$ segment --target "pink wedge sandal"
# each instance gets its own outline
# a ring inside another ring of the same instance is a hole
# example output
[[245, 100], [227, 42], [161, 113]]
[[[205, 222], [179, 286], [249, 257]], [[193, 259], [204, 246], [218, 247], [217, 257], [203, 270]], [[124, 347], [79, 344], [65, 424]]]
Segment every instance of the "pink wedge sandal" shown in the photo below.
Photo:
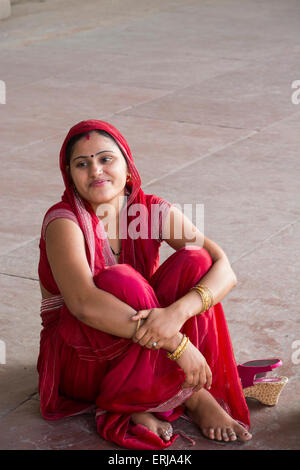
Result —
[[282, 360], [275, 358], [270, 359], [249, 361], [242, 364], [238, 365], [238, 371], [242, 384], [244, 395], [246, 397], [255, 399], [266, 405], [273, 406], [277, 404], [281, 392], [288, 381], [288, 378], [284, 376], [278, 377], [266, 377], [267, 373], [282, 365]]

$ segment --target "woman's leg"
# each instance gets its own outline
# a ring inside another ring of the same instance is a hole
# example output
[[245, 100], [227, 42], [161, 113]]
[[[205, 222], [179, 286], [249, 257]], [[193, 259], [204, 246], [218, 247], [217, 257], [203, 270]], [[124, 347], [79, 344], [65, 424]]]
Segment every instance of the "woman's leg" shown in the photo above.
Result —
[[[151, 413], [147, 413], [148, 409], [159, 405], [175, 395], [183, 379], [178, 372], [179, 367], [170, 363], [164, 351], [150, 351], [127, 339], [104, 333], [80, 322], [64, 305], [60, 314], [59, 336], [61, 346], [59, 352], [59, 364], [56, 368], [58, 373], [57, 386], [64, 401], [72, 404], [72, 409], [84, 402], [96, 403], [96, 419], [98, 432], [103, 438], [128, 448], [163, 448], [170, 445], [178, 437], [172, 434], [172, 426], [168, 422], [159, 420]], [[129, 265], [124, 264], [108, 267], [94, 277], [95, 286], [111, 293], [137, 310], [159, 306], [155, 292], [146, 279]], [[150, 437], [145, 428], [152, 431]], [[182, 410], [176, 410], [177, 414], [182, 414]]]
[[[96, 276], [95, 275], [94, 281], [97, 286], [116, 296], [121, 300], [125, 302], [136, 310], [160, 306], [154, 290], [145, 278], [133, 268], [126, 264], [119, 264], [107, 268]], [[142, 425], [167, 442], [171, 439], [173, 432], [171, 424], [165, 421], [160, 420], [150, 412], [136, 412], [131, 414], [131, 421], [137, 425]], [[135, 344], [135, 348], [141, 348], [139, 345]], [[151, 351], [143, 351], [146, 353], [154, 353]], [[164, 353], [161, 350], [160, 354]], [[133, 376], [132, 380], [136, 379]]]
[[208, 252], [203, 248], [188, 246], [173, 253], [157, 270], [151, 278], [150, 283], [154, 290], [161, 306], [161, 307], [165, 307], [172, 303], [183, 296], [208, 272], [212, 265], [212, 260]]
[[[181, 331], [186, 334], [205, 357], [212, 371], [213, 381], [210, 391], [203, 389], [196, 393], [185, 402], [189, 415], [198, 424], [205, 436], [218, 439], [223, 436], [226, 441], [226, 429], [231, 429], [230, 434], [232, 434], [232, 429], [241, 440], [248, 440], [251, 436], [244, 436], [245, 429], [237, 423], [236, 419], [249, 427], [249, 414], [238, 375], [229, 333], [221, 304], [219, 303], [207, 311], [188, 320], [183, 326]], [[212, 260], [208, 252], [203, 248], [188, 247], [177, 251], [164, 262], [155, 273], [150, 282], [154, 289], [161, 306], [166, 307], [186, 294], [205, 275], [212, 265]]]

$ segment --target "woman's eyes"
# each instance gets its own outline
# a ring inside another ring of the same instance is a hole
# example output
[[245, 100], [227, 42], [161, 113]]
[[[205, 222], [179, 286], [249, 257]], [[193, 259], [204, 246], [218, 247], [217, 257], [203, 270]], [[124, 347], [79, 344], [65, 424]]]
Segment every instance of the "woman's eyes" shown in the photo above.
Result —
[[[78, 168], [85, 167], [90, 163], [87, 161], [82, 161], [84, 162], [80, 162], [75, 166]], [[106, 163], [112, 160], [112, 157], [101, 157], [100, 161], [103, 163]]]
[[81, 162], [77, 164], [76, 167], [77, 168], [83, 167], [86, 166], [86, 162]]

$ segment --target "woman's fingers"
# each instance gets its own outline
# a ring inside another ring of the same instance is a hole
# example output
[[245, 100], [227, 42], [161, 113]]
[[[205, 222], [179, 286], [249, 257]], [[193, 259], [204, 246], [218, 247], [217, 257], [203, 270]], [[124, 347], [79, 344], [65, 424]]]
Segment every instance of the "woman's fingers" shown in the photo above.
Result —
[[206, 364], [206, 377], [207, 381], [206, 382], [206, 386], [208, 390], [211, 388], [212, 380], [212, 375], [210, 367]]
[[146, 332], [143, 337], [138, 340], [138, 344], [139, 342], [140, 346], [145, 347], [149, 342], [149, 345], [152, 340], [152, 335]]
[[193, 387], [195, 392], [199, 391], [202, 388], [206, 385], [208, 389], [211, 387], [211, 382], [212, 376], [209, 368], [207, 369], [204, 367], [195, 372], [191, 373], [186, 376], [186, 380], [183, 386], [187, 388], [189, 387]]
[[146, 324], [147, 324], [147, 319], [153, 309], [148, 309], [150, 310], [142, 310], [138, 311], [135, 315], [131, 317], [132, 320], [137, 322], [139, 319], [143, 320], [139, 328], [136, 332], [132, 338], [133, 342], [137, 343], [137, 342], [142, 346], [146, 346], [150, 341], [153, 335], [151, 331], [148, 331]]
[[186, 379], [182, 386], [184, 388], [188, 388], [193, 386], [193, 375], [192, 373], [188, 373], [187, 375], [186, 373]]
[[206, 372], [205, 366], [203, 366], [202, 368], [201, 366], [200, 375], [200, 379], [201, 387], [204, 387], [207, 381]]
[[149, 349], [152, 349], [157, 350], [161, 348], [161, 342], [158, 340], [154, 340], [156, 339], [151, 338], [150, 343], [149, 341], [147, 345], [146, 343], [146, 347]]
[[[163, 341], [158, 338], [153, 336], [152, 333], [147, 331], [144, 334], [142, 330], [139, 334], [139, 331], [133, 338], [133, 342], [138, 343], [139, 343], [140, 346], [145, 347], [149, 349], [160, 349], [163, 345]], [[153, 343], [155, 343], [154, 347], [153, 348]]]
[[195, 388], [194, 387], [194, 392], [198, 392], [200, 389], [201, 391], [202, 385], [200, 377], [200, 374], [198, 374], [197, 382]]
[[151, 336], [152, 336], [145, 325], [146, 321], [143, 321], [140, 326], [138, 330], [135, 333], [132, 339], [134, 343], [135, 342], [139, 342], [142, 345], [141, 341], [142, 342], [143, 340], [143, 344], [144, 346], [144, 341], [147, 339], [146, 343], [150, 338], [151, 340]]
[[152, 309], [148, 310], [142, 310], [138, 311], [135, 315], [131, 317], [132, 320], [136, 320], [146, 318], [148, 317]]
[[208, 390], [211, 388], [212, 378], [211, 370], [207, 364], [204, 365], [206, 366], [201, 367], [199, 375], [199, 387], [197, 387], [197, 391], [205, 386]]
[[199, 390], [203, 387], [202, 382], [200, 378], [199, 372], [195, 371], [197, 372], [191, 373], [186, 375], [186, 379], [184, 383], [182, 385], [183, 388], [193, 388], [195, 392]]
[[154, 338], [153, 334], [150, 332], [145, 331], [147, 332], [139, 339], [136, 341], [138, 342], [140, 346], [150, 348], [148, 349], [152, 349], [153, 347], [153, 343], [156, 343], [156, 345], [154, 349], [157, 349], [157, 345], [159, 345], [159, 341], [161, 341], [157, 338]]

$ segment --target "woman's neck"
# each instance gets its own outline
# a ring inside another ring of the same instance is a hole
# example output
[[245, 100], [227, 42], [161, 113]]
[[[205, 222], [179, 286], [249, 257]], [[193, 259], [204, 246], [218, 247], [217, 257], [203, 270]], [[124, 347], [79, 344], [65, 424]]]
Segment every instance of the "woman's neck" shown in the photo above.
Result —
[[109, 218], [113, 218], [112, 217], [117, 215], [121, 212], [125, 205], [127, 201], [127, 197], [123, 194], [117, 197], [113, 200], [108, 202], [102, 203], [98, 205], [93, 204], [92, 207], [94, 211], [98, 218], [103, 219], [107, 213]]
[[97, 216], [102, 222], [105, 230], [107, 234], [110, 239], [119, 239], [119, 221], [121, 212], [126, 204], [127, 198], [124, 196], [119, 196], [119, 197], [115, 204], [109, 204], [107, 203], [103, 205], [100, 204], [97, 208], [95, 212]]

